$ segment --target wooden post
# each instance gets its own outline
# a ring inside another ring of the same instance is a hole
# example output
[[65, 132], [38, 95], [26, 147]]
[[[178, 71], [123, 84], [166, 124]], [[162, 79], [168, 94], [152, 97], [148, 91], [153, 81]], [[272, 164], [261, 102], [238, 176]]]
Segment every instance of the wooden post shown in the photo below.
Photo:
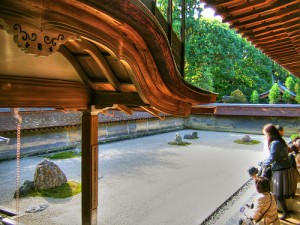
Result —
[[81, 170], [82, 184], [82, 225], [97, 225], [97, 218], [98, 196], [98, 113], [89, 111], [85, 111], [82, 116], [82, 166]]
[[184, 0], [182, 0], [182, 7], [181, 11], [182, 15], [181, 26], [181, 74], [184, 79], [185, 76], [185, 70], [184, 72], [185, 64], [185, 30], [186, 12], [186, 1]]
[[173, 8], [172, 10], [173, 2], [172, 0], [168, 0], [168, 7], [167, 14], [168, 30], [168, 38], [170, 46], [172, 47], [172, 29], [173, 21], [172, 14]]

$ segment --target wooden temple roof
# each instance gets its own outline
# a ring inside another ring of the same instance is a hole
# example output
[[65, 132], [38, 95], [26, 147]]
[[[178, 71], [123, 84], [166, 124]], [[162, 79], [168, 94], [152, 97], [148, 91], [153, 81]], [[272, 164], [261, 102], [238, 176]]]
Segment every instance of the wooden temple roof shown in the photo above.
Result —
[[62, 0], [51, 1], [12, 0], [0, 2], [0, 107], [52, 107], [65, 110], [86, 110], [92, 108], [104, 114], [109, 110], [114, 109], [130, 114], [134, 111], [146, 111], [159, 117], [162, 113], [183, 116], [187, 116], [192, 112], [214, 112], [214, 108], [206, 107], [202, 108], [198, 105], [214, 102], [216, 98], [216, 94], [192, 86], [185, 82], [180, 73], [171, 48], [164, 31], [153, 15], [141, 1], [135, 0], [68, 1]]
[[286, 69], [295, 76], [300, 77], [300, 0], [202, 0], [203, 3], [206, 3], [206, 7], [212, 8], [223, 18], [223, 22], [229, 23], [231, 28], [233, 28], [255, 46], [268, 56]]

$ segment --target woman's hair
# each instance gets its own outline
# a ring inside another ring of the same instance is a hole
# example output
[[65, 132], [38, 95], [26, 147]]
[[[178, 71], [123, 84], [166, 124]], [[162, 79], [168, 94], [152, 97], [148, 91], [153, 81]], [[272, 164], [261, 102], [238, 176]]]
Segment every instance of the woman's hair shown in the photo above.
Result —
[[297, 146], [293, 144], [293, 146], [292, 144], [290, 148], [292, 153], [293, 152], [295, 153], [293, 154], [298, 154], [298, 152], [299, 152], [297, 147], [295, 147]]
[[268, 147], [272, 141], [277, 140], [281, 141], [284, 145], [286, 145], [285, 141], [282, 138], [279, 132], [275, 126], [276, 125], [270, 124], [266, 124], [263, 128], [263, 133], [267, 135], [267, 139]]
[[258, 193], [270, 192], [270, 182], [268, 178], [261, 176], [260, 176], [256, 178], [255, 182], [256, 188]]
[[280, 125], [275, 125], [276, 129], [279, 131], [283, 131], [283, 127]]

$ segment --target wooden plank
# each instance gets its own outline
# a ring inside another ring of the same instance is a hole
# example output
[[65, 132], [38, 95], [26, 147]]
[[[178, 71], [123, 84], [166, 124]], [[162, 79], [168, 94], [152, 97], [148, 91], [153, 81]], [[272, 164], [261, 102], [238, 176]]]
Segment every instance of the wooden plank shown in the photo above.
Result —
[[143, 101], [138, 94], [139, 93], [130, 93], [110, 92], [99, 92], [99, 91], [93, 93], [93, 104], [96, 105], [114, 105], [112, 104], [129, 105], [138, 106], [149, 105]]
[[68, 108], [87, 109], [89, 103], [91, 99], [90, 91], [84, 84], [76, 82], [70, 82], [57, 80], [53, 80], [32, 78], [25, 78], [9, 76], [0, 76], [0, 88], [1, 92], [0, 97], [0, 107], [43, 107], [64, 108]]
[[94, 115], [88, 111], [84, 111], [82, 117], [82, 166], [81, 170], [82, 174], [82, 225], [97, 225], [97, 218], [98, 196], [98, 114]]
[[207, 107], [195, 106], [197, 107], [192, 107], [191, 110], [191, 115], [200, 114], [214, 114], [216, 111], [216, 107]]

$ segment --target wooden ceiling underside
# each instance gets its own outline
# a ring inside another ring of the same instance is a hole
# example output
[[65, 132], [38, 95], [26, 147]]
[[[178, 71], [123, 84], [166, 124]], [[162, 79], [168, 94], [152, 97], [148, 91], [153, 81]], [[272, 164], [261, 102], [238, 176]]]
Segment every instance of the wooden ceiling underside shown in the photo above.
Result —
[[[62, 0], [50, 1], [10, 0], [0, 4], [0, 28], [6, 31], [5, 38], [12, 38], [21, 50], [27, 53], [43, 56], [61, 54], [75, 70], [81, 82], [71, 80], [64, 73], [54, 76], [42, 74], [31, 77], [23, 74], [12, 67], [8, 70], [0, 69], [0, 107], [52, 107], [66, 109], [85, 110], [93, 106], [103, 113], [109, 109], [117, 109], [129, 114], [134, 110], [147, 111], [154, 115], [158, 116], [162, 113], [184, 116], [189, 115], [195, 105], [215, 102], [216, 94], [193, 87], [185, 82], [179, 73], [165, 34], [153, 16], [140, 1], [128, 0], [122, 1], [112, 0], [90, 1], [66, 1]], [[8, 55], [12, 46], [6, 45], [7, 50], [0, 49], [3, 61]], [[214, 112], [214, 108], [202, 108], [197, 105], [197, 112]], [[44, 67], [44, 72], [51, 73], [52, 67]], [[34, 72], [35, 65], [31, 65]]]
[[229, 23], [231, 28], [233, 28], [255, 46], [272, 59], [296, 76], [300, 77], [300, 0], [201, 0], [208, 5], [207, 6], [215, 9], [217, 14], [223, 18], [223, 22]]

